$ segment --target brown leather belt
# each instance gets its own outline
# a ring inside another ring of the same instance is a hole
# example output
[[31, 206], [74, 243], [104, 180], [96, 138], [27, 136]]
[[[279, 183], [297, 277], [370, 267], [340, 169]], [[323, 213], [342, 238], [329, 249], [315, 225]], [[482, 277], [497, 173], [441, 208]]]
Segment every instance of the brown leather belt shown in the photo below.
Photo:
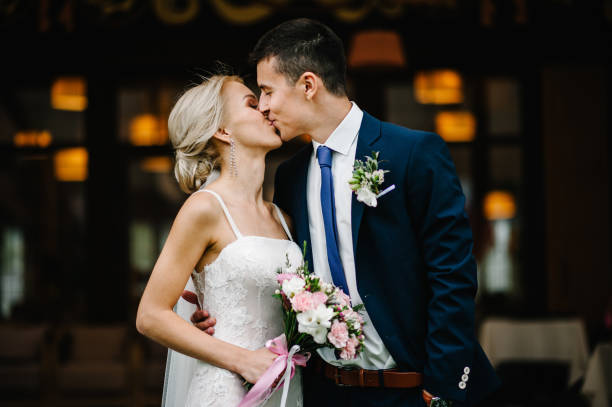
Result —
[[353, 369], [346, 369], [338, 368], [322, 361], [316, 357], [313, 364], [316, 374], [323, 374], [323, 376], [333, 381], [337, 386], [374, 387], [397, 388], [413, 388], [422, 385], [422, 374], [417, 372], [402, 372], [395, 369], [377, 370]]

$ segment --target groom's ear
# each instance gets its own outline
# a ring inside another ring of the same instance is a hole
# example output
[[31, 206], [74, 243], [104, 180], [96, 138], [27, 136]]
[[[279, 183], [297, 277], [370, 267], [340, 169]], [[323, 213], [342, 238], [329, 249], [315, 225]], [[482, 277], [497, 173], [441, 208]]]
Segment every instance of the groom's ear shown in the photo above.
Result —
[[304, 95], [307, 100], [312, 100], [314, 97], [320, 90], [322, 86], [322, 82], [320, 78], [312, 72], [303, 72], [298, 81], [298, 85], [301, 91], [303, 91]]

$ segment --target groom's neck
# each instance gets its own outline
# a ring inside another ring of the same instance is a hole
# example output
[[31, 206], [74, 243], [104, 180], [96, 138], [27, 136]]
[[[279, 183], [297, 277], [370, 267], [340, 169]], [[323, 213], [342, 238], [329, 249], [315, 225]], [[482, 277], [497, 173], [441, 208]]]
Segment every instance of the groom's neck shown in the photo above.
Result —
[[332, 133], [340, 124], [351, 110], [352, 105], [347, 96], [340, 97], [327, 93], [319, 98], [315, 103], [312, 125], [310, 132], [312, 139], [321, 144], [324, 144]]

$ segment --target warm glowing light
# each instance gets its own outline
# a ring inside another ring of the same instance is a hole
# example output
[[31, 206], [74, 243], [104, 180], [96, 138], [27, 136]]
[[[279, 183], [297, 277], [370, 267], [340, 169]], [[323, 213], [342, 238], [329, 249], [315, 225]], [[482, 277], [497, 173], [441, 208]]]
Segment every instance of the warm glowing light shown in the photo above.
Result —
[[151, 157], [141, 160], [141, 167], [144, 171], [156, 173], [168, 173], [171, 171], [173, 164], [171, 158], [164, 156], [158, 156], [154, 157]]
[[85, 79], [80, 77], [64, 77], [62, 78], [58, 78], [53, 84], [51, 90], [51, 104], [54, 109], [73, 111], [82, 111], [86, 109], [87, 105], [87, 85]]
[[162, 131], [162, 122], [155, 116], [151, 114], [144, 114], [135, 117], [130, 121], [129, 137], [131, 144], [138, 146], [162, 145], [166, 143], [168, 139], [166, 132]]
[[451, 70], [434, 70], [432, 71], [423, 71], [419, 72], [415, 75], [414, 84], [415, 99], [420, 103], [425, 104], [455, 104], [463, 102], [462, 79], [458, 72]]
[[473, 140], [476, 132], [476, 121], [474, 116], [472, 113], [464, 111], [442, 111], [437, 114], [435, 119], [436, 131], [446, 142], [468, 142]]
[[16, 147], [39, 147], [44, 148], [50, 145], [52, 138], [51, 133], [46, 130], [41, 131], [31, 130], [25, 131], [20, 131], [15, 134], [13, 138], [13, 142]]
[[511, 193], [504, 191], [491, 191], [485, 196], [484, 203], [484, 210], [486, 219], [490, 220], [509, 219], [513, 218], [516, 213], [516, 206], [514, 197]]
[[87, 179], [88, 171], [88, 153], [86, 149], [81, 147], [71, 148], [61, 150], [56, 153], [54, 157], [55, 176], [60, 181], [83, 181]]
[[348, 59], [348, 65], [353, 68], [362, 67], [404, 67], [406, 62], [401, 39], [398, 33], [392, 31], [372, 30], [357, 33], [353, 38]]

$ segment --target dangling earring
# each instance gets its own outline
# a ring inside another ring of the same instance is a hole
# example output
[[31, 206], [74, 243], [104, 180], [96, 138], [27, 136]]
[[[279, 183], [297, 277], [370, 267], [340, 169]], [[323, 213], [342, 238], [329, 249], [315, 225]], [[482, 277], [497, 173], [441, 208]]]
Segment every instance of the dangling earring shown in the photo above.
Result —
[[234, 177], [238, 176], [237, 175], [237, 168], [236, 159], [235, 144], [233, 138], [230, 137], [230, 165], [231, 175]]

